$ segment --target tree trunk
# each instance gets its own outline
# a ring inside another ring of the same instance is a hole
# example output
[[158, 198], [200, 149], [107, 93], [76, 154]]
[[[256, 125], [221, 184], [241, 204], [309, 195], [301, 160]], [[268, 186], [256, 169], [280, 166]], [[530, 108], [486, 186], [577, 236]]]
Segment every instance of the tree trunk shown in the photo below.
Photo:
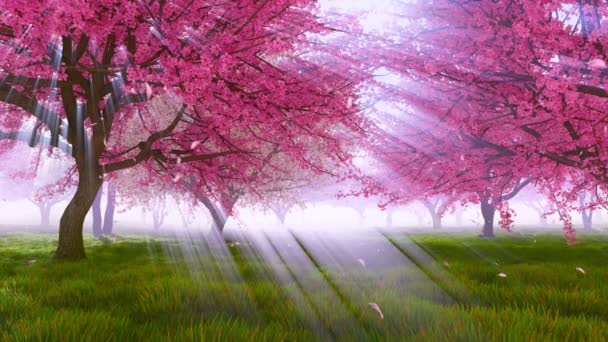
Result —
[[73, 259], [73, 260], [85, 258], [84, 244], [83, 239], [83, 224], [86, 216], [98, 193], [103, 182], [100, 171], [85, 167], [78, 167], [79, 175], [79, 181], [77, 189], [72, 199], [67, 206], [60, 220], [58, 246], [55, 254], [55, 258], [60, 259]]
[[153, 224], [153, 226], [154, 230], [158, 231], [162, 227], [164, 219], [164, 212], [163, 210], [158, 208], [154, 208], [152, 212]]
[[103, 235], [102, 226], [101, 205], [101, 201], [103, 192], [101, 186], [96, 195], [91, 209], [93, 217], [93, 224], [92, 229], [94, 237], [100, 237]]
[[286, 216], [289, 211], [289, 208], [284, 205], [278, 204], [273, 204], [275, 205], [271, 205], [271, 208], [276, 217], [278, 218], [281, 224], [282, 225], [286, 224], [285, 223]]
[[38, 205], [40, 213], [41, 221], [41, 227], [48, 227], [50, 224], [50, 213], [51, 205], [47, 203], [39, 203]]
[[182, 210], [180, 205], [178, 204], [176, 208], [180, 215], [181, 221], [182, 221], [182, 225], [186, 228], [188, 228], [189, 224], [188, 219], [186, 215]]
[[493, 224], [494, 222], [495, 206], [492, 204], [491, 199], [486, 198], [482, 198], [481, 205], [481, 211], [484, 221], [484, 223], [480, 237], [494, 237], [494, 228]]
[[423, 205], [425, 206], [429, 213], [431, 217], [432, 221], [433, 229], [441, 229], [442, 227], [441, 217], [437, 214], [437, 210], [434, 204], [431, 203], [426, 201], [422, 201]]
[[222, 233], [227, 220], [227, 219], [222, 213], [216, 204], [212, 202], [212, 200], [204, 196], [200, 196], [199, 199], [208, 210], [211, 215], [214, 225], [214, 226], [220, 234]]
[[164, 223], [164, 219], [166, 214], [165, 210], [166, 200], [165, 194], [160, 194], [155, 197], [153, 201], [152, 213], [153, 225], [154, 229], [158, 231]]
[[582, 211], [583, 231], [587, 232], [591, 232], [593, 231], [592, 226], [592, 219], [593, 211], [589, 210], [584, 210]]
[[389, 209], [387, 209], [386, 214], [386, 225], [388, 228], [392, 228], [393, 226], [393, 210]]
[[103, 222], [103, 235], [109, 236], [113, 234], [114, 214], [115, 210], [116, 196], [116, 191], [114, 187], [110, 184], [108, 184], [107, 190], [107, 199], [105, 212]]
[[433, 229], [442, 229], [442, 222], [441, 218], [438, 214], [434, 213], [431, 213], [431, 216], [433, 225]]
[[458, 227], [461, 227], [463, 224], [463, 209], [461, 208], [457, 208], [455, 212], [456, 223]]

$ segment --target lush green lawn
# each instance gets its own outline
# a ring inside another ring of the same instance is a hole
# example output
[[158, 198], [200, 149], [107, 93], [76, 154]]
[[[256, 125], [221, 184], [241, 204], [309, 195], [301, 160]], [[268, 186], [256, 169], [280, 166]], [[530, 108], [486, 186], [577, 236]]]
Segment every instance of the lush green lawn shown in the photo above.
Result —
[[[580, 245], [567, 246], [560, 237], [543, 235], [480, 240], [469, 235], [397, 237], [384, 242], [384, 251], [379, 248], [376, 262], [369, 256], [365, 269], [355, 260], [349, 264], [339, 257], [323, 263], [312, 250], [291, 247], [295, 252], [282, 252], [280, 257], [264, 261], [245, 244], [230, 247], [230, 252], [211, 255], [196, 242], [184, 247], [173, 241], [148, 241], [134, 237], [113, 242], [87, 241], [88, 260], [78, 262], [56, 262], [50, 258], [55, 237], [38, 235], [0, 236], [0, 341], [60, 340], [64, 341], [113, 340], [117, 341], [142, 340], [303, 340], [336, 339], [345, 340], [506, 341], [599, 341], [608, 340], [608, 239], [594, 235], [583, 237]], [[376, 301], [385, 315], [384, 321], [367, 305]], [[358, 241], [357, 248], [364, 248], [366, 241]], [[301, 262], [284, 262], [292, 257]], [[575, 271], [581, 266], [587, 274]], [[507, 278], [498, 277], [502, 271]]]

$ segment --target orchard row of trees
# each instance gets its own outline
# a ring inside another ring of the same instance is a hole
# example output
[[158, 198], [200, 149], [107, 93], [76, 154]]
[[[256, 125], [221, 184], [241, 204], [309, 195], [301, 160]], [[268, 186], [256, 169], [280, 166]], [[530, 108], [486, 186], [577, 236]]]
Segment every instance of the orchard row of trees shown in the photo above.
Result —
[[[491, 237], [494, 212], [498, 210], [502, 227], [509, 227], [514, 213], [507, 203], [530, 184], [551, 201], [553, 210], [561, 216], [568, 241], [574, 240], [570, 209], [593, 209], [605, 204], [608, 169], [606, 162], [608, 81], [608, 4], [596, 0], [498, 1], [436, 0], [395, 1], [387, 11], [388, 18], [382, 30], [367, 29], [360, 15], [323, 11], [314, 0], [239, 1], [203, 0], [102, 1], [39, 3], [14, 0], [0, 2], [0, 154], [26, 144], [73, 163], [56, 183], [70, 183], [77, 188], [60, 220], [56, 258], [84, 258], [83, 221], [93, 205], [97, 233], [104, 232], [100, 213], [94, 204], [104, 181], [134, 203], [153, 206], [154, 194], [165, 191], [187, 194], [210, 210], [216, 226], [221, 229], [236, 203], [283, 203], [287, 198], [309, 199], [303, 189], [312, 184], [343, 182], [349, 186], [340, 195], [383, 196], [382, 206], [400, 205], [419, 199], [439, 213], [458, 203], [478, 203], [487, 225], [481, 234]], [[357, 167], [357, 156], [371, 161], [368, 168]], [[594, 194], [581, 202], [577, 197], [582, 191]]]

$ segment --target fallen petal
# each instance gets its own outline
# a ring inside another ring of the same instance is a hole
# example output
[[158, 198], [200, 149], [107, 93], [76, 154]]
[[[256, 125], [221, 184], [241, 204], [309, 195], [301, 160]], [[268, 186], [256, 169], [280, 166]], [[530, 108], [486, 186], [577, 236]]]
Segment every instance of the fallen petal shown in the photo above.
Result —
[[587, 274], [586, 273], [583, 268], [579, 267], [576, 267], [576, 270], [581, 273], [583, 274]]
[[377, 304], [373, 302], [368, 303], [368, 304], [371, 308], [372, 309], [377, 312], [381, 319], [384, 319], [384, 316], [381, 310]]
[[448, 261], [444, 261], [443, 264], [447, 267], [449, 267], [449, 265]]
[[507, 274], [506, 273], [502, 273], [502, 272], [497, 275], [502, 278], [506, 278], [507, 276]]

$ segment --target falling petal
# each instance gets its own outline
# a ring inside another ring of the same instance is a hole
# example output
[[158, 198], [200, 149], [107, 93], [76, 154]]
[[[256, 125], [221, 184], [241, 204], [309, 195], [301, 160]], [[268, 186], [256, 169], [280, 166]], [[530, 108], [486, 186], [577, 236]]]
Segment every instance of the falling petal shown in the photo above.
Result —
[[202, 141], [197, 141], [199, 140], [192, 142], [190, 148], [192, 150], [196, 148], [201, 142]]
[[576, 267], [576, 270], [581, 273], [583, 274], [587, 274], [586, 273], [583, 268], [579, 267]]
[[179, 157], [177, 157], [176, 160], [176, 164], [181, 164], [182, 159]]
[[600, 69], [605, 68], [606, 68], [607, 65], [606, 64], [603, 60], [599, 59], [591, 59], [588, 64], [590, 68]]
[[377, 312], [381, 319], [384, 319], [384, 316], [381, 310], [377, 304], [373, 302], [369, 302], [371, 303], [368, 303], [371, 308], [372, 309]]
[[181, 174], [177, 174], [173, 179], [174, 184], [175, 183], [179, 182], [179, 181], [182, 177], [182, 175]]
[[361, 258], [357, 259], [357, 260], [362, 267], [365, 268], [366, 268], [366, 262], [362, 259]]
[[502, 278], [506, 278], [507, 276], [507, 274], [506, 273], [502, 273], [502, 272], [497, 275]]
[[146, 95], [148, 99], [151, 98], [152, 94], [152, 89], [150, 85], [146, 82], [145, 85], [146, 91]]

